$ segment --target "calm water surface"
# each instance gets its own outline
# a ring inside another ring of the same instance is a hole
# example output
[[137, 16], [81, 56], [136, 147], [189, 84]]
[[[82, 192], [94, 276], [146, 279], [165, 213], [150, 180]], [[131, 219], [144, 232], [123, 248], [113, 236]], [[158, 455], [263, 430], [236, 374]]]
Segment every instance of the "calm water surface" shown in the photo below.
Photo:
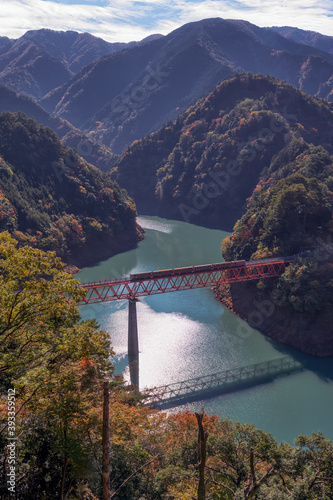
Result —
[[[273, 359], [287, 354], [302, 362], [305, 371], [280, 378], [273, 382], [226, 395], [189, 404], [176, 408], [197, 410], [204, 406], [207, 413], [219, 415], [243, 422], [253, 423], [257, 427], [272, 433], [277, 440], [291, 442], [299, 433], [308, 434], [321, 430], [327, 438], [333, 439], [332, 415], [333, 411], [333, 359], [317, 359], [272, 341], [247, 325], [216, 301], [211, 289], [198, 289], [152, 296], [141, 299], [137, 306], [140, 354], [140, 388], [166, 384], [227, 369]], [[204, 228], [182, 222], [152, 217], [139, 217], [138, 221], [145, 230], [145, 238], [136, 249], [113, 257], [93, 267], [83, 269], [78, 275], [82, 282], [117, 278], [135, 272], [218, 262], [222, 260], [220, 246], [222, 240], [229, 233]], [[82, 318], [95, 317], [103, 329], [110, 332], [113, 347], [116, 353], [114, 360], [117, 373], [123, 373], [128, 379], [127, 360], [127, 301], [97, 304], [81, 307]], [[247, 337], [240, 334], [246, 326]]]

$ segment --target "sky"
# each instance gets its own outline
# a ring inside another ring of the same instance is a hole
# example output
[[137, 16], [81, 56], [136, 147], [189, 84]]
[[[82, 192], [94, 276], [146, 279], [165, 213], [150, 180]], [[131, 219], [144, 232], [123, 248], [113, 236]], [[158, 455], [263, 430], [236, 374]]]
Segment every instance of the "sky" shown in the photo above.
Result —
[[130, 0], [0, 0], [0, 36], [7, 36], [11, 38], [18, 38], [28, 30], [46, 28], [57, 30], [71, 30], [81, 32], [87, 32], [111, 42], [127, 42], [141, 39], [154, 33], [166, 34], [188, 22], [215, 17], [227, 19], [244, 19], [261, 27], [274, 26], [294, 26], [302, 29], [316, 31], [333, 37], [333, 0], [172, 0], [144, 0], [140, 1]]

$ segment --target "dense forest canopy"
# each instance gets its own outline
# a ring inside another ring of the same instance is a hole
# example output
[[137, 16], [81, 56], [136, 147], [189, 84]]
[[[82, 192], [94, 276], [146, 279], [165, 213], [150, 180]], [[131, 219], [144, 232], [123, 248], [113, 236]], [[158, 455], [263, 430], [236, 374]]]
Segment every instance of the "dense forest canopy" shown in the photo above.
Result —
[[5, 112], [0, 115], [0, 230], [7, 230], [22, 244], [27, 244], [47, 250], [56, 250], [61, 257], [75, 261], [79, 250], [95, 242], [107, 243], [125, 234], [134, 243], [138, 238], [135, 219], [136, 209], [133, 201], [108, 175], [85, 163], [75, 150], [64, 147], [51, 129], [40, 125], [33, 119], [29, 119], [22, 112], [14, 113]]
[[[143, 406], [144, 398], [123, 387], [122, 380], [114, 376], [110, 358], [113, 354], [108, 333], [100, 330], [94, 320], [81, 321], [76, 303], [83, 293], [77, 280], [63, 271], [63, 265], [53, 252], [46, 252], [26, 246], [18, 248], [17, 243], [7, 232], [0, 233], [0, 409], [0, 447], [1, 451], [0, 496], [7, 499], [11, 452], [8, 446], [8, 432], [14, 432], [19, 438], [15, 445], [16, 496], [23, 499], [46, 500], [96, 500], [101, 497], [102, 380], [110, 380], [110, 472], [112, 497], [127, 500], [172, 500], [263, 499], [330, 499], [333, 495], [333, 444], [320, 433], [309, 436], [298, 435], [294, 447], [284, 443], [278, 444], [272, 436], [249, 425], [199, 413], [184, 412], [170, 415]], [[15, 394], [15, 427], [8, 425], [7, 404]]]
[[[309, 436], [299, 435], [294, 444], [279, 443], [270, 435], [252, 426], [213, 415], [187, 412], [167, 414], [145, 406], [145, 396], [125, 385], [121, 377], [114, 375], [112, 333], [101, 330], [95, 319], [82, 321], [77, 304], [84, 292], [76, 279], [65, 272], [59, 256], [72, 263], [92, 247], [108, 247], [110, 252], [120, 250], [119, 241], [131, 246], [143, 236], [135, 221], [137, 202], [139, 210], [223, 229], [234, 227], [233, 234], [224, 240], [222, 249], [225, 260], [250, 259], [300, 254], [280, 278], [244, 285], [253, 297], [258, 291], [298, 319], [301, 315], [314, 324], [319, 317], [330, 332], [333, 318], [333, 257], [331, 252], [333, 233], [333, 107], [329, 102], [314, 98], [272, 77], [245, 73], [223, 82], [172, 122], [125, 149], [111, 176], [84, 162], [75, 150], [64, 147], [54, 132], [20, 112], [0, 114], [0, 497], [7, 498], [11, 452], [7, 439], [14, 427], [8, 424], [9, 409], [15, 407], [16, 496], [23, 499], [50, 500], [96, 500], [102, 497], [101, 479], [103, 407], [102, 382], [109, 381], [111, 446], [110, 460], [111, 498], [130, 500], [236, 500], [333, 499], [333, 444], [319, 432]], [[109, 98], [100, 112], [108, 117], [98, 123], [106, 137], [114, 125], [108, 121]], [[317, 58], [308, 59], [300, 81], [315, 72]], [[76, 88], [73, 103], [59, 102], [86, 112], [79, 99], [86, 99]], [[123, 57], [121, 53], [96, 63], [98, 81], [102, 67]], [[127, 56], [152, 50], [152, 45], [126, 52]], [[134, 64], [127, 67], [132, 86], [136, 77]], [[100, 149], [95, 155], [105, 162], [111, 153]], [[80, 138], [71, 130], [66, 139], [75, 145]], [[45, 102], [61, 97], [59, 87]], [[221, 21], [210, 21], [207, 26], [219, 26]], [[197, 54], [197, 45], [192, 44], [190, 54]], [[113, 91], [106, 79], [100, 82]], [[145, 104], [132, 115], [139, 116]], [[62, 79], [71, 76], [66, 69]], [[105, 98], [95, 91], [95, 98]], [[135, 127], [130, 120], [125, 126]]]
[[114, 161], [114, 156], [109, 149], [100, 142], [95, 141], [76, 128], [67, 121], [46, 112], [34, 99], [23, 94], [19, 94], [10, 88], [0, 84], [0, 112], [6, 111], [15, 112], [21, 111], [31, 118], [35, 118], [37, 122], [50, 128], [56, 133], [64, 145], [70, 148], [75, 148], [81, 157], [82, 157], [89, 163], [97, 167], [103, 171], [109, 170]]
[[[311, 166], [309, 161], [302, 171], [304, 175], [317, 168], [321, 170], [321, 176], [331, 177], [329, 171], [332, 161], [333, 108], [331, 104], [311, 97], [289, 85], [269, 76], [242, 74], [221, 83], [216, 89], [162, 129], [133, 144], [123, 154], [112, 175], [133, 195], [139, 209], [154, 214], [181, 219], [190, 222], [224, 229], [231, 228], [244, 212], [246, 201], [261, 180], [266, 180], [272, 175], [275, 180], [292, 172], [291, 164], [309, 148], [315, 165]], [[313, 146], [321, 147], [321, 152], [313, 150]]]

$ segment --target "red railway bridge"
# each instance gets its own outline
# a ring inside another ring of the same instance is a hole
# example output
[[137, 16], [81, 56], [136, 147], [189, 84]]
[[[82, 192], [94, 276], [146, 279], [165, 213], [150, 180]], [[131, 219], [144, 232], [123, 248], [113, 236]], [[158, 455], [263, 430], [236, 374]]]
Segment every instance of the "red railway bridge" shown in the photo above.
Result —
[[243, 260], [204, 265], [137, 273], [117, 280], [111, 280], [83, 283], [82, 286], [87, 292], [80, 305], [125, 299], [132, 300], [144, 296], [162, 293], [212, 286], [222, 282], [230, 283], [276, 277], [283, 273], [286, 267], [296, 257], [291, 257], [265, 259], [247, 262]]
[[110, 280], [86, 283], [82, 283], [82, 287], [86, 290], [86, 294], [79, 305], [128, 299], [129, 303], [128, 332], [128, 352], [131, 382], [137, 389], [139, 385], [139, 352], [136, 305], [139, 297], [151, 295], [213, 286], [223, 282], [231, 283], [277, 277], [283, 273], [288, 265], [294, 260], [295, 256], [276, 258], [248, 261], [243, 260], [203, 265], [152, 271], [132, 274], [128, 277], [115, 280]]

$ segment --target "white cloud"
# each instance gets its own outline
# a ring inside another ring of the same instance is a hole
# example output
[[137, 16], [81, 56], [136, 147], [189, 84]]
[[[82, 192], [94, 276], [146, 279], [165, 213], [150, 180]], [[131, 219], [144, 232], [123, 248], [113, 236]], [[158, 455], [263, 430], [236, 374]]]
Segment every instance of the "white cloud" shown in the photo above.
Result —
[[316, 31], [331, 36], [333, 35], [333, 16], [333, 6], [331, 1], [301, 0], [248, 0], [241, 2], [210, 0], [194, 3], [182, 2], [182, 15], [175, 21], [163, 21], [159, 24], [162, 32], [173, 29], [178, 26], [186, 22], [199, 20], [204, 18], [215, 17], [221, 17], [227, 19], [244, 19], [252, 23], [262, 27], [269, 26], [294, 26], [304, 29]]
[[296, 26], [303, 29], [313, 30], [329, 35], [333, 35], [333, 11], [332, 0], [214, 0], [193, 1], [179, 0], [142, 0], [138, 2], [134, 0], [109, 0], [105, 6], [93, 5], [94, 0], [81, 0], [81, 4], [70, 4], [58, 3], [48, 0], [0, 0], [0, 21], [1, 30], [0, 35], [15, 38], [20, 36], [30, 29], [48, 28], [56, 30], [73, 30], [82, 32], [86, 31], [112, 42], [121, 41], [139, 40], [152, 33], [161, 33], [165, 34], [185, 23], [211, 17], [221, 17], [227, 19], [244, 19], [259, 26]]

